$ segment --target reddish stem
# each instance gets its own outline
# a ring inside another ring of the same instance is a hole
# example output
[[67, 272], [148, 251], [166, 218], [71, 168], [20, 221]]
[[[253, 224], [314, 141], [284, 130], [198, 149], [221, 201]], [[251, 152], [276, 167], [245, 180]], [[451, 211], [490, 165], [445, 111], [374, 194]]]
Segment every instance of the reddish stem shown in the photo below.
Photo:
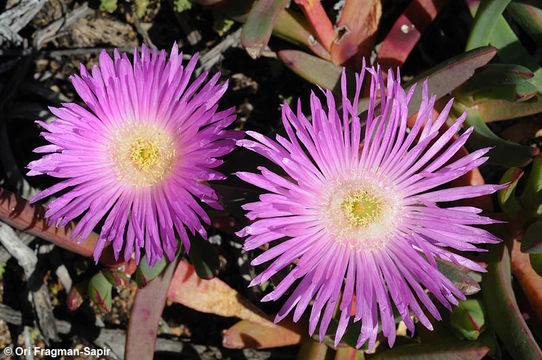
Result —
[[[75, 253], [88, 257], [92, 257], [96, 243], [98, 239], [98, 234], [92, 232], [87, 239], [79, 243], [70, 239], [71, 234], [74, 224], [70, 223], [65, 227], [58, 228], [48, 225], [48, 221], [44, 218], [45, 210], [41, 205], [35, 204], [29, 204], [28, 201], [13, 193], [3, 188], [0, 188], [0, 220], [12, 226], [17, 229], [51, 242], [58, 246]], [[124, 261], [116, 261], [114, 255], [111, 245], [104, 248], [99, 261], [106, 266], [119, 267], [126, 264]]]
[[330, 51], [332, 43], [336, 39], [336, 34], [334, 30], [333, 25], [321, 4], [320, 0], [294, 0], [302, 9], [305, 15], [313, 27], [319, 40], [324, 46], [327, 51]]

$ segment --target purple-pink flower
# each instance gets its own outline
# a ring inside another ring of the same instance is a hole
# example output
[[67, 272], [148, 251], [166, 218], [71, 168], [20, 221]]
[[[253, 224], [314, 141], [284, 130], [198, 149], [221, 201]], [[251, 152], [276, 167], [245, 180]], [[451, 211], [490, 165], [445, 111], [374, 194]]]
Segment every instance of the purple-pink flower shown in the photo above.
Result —
[[45, 216], [58, 226], [65, 226], [70, 220], [79, 219], [72, 233], [72, 238], [82, 242], [98, 224], [104, 219], [93, 256], [97, 261], [106, 243], [111, 242], [116, 256], [123, 250], [126, 261], [135, 253], [135, 260], [139, 262], [142, 247], [150, 265], [162, 260], [164, 252], [171, 261], [178, 248], [177, 235], [188, 251], [190, 244], [188, 232], [206, 237], [206, 231], [202, 224], [211, 222], [199, 201], [219, 209], [216, 192], [202, 181], [224, 179], [223, 175], [212, 169], [223, 163], [217, 158], [231, 152], [239, 136], [238, 132], [225, 130], [235, 119], [234, 108], [218, 112], [218, 101], [227, 89], [227, 84], [217, 84], [220, 74], [216, 74], [206, 83], [207, 72], [190, 82], [197, 60], [196, 55], [184, 66], [175, 43], [167, 61], [165, 51], [151, 51], [143, 45], [140, 53], [136, 48], [132, 64], [126, 54], [114, 53], [113, 59], [103, 50], [99, 57], [99, 66], [95, 65], [90, 74], [82, 64], [79, 76], [71, 76], [72, 83], [88, 109], [71, 102], [50, 110], [58, 118], [50, 123], [38, 122], [46, 131], [41, 134], [50, 144], [37, 148], [34, 152], [47, 154], [28, 165], [30, 175], [46, 174], [63, 180], [34, 197], [33, 202], [61, 192], [48, 206]]
[[[290, 264], [296, 264], [273, 290], [262, 301], [276, 300], [291, 290], [276, 318], [277, 322], [293, 311], [294, 322], [298, 320], [312, 302], [309, 320], [309, 334], [313, 334], [319, 322], [319, 338], [323, 338], [337, 307], [338, 317], [335, 345], [343, 338], [351, 315], [362, 324], [357, 347], [368, 341], [369, 350], [374, 347], [380, 327], [391, 347], [396, 337], [395, 308], [410, 331], [415, 331], [412, 315], [429, 330], [433, 327], [422, 306], [436, 319], [442, 318], [426, 290], [448, 309], [466, 296], [437, 269], [436, 259], [441, 259], [478, 271], [484, 271], [483, 267], [459, 254], [463, 251], [482, 251], [478, 244], [494, 243], [500, 240], [483, 229], [472, 226], [498, 222], [480, 215], [481, 209], [465, 206], [438, 207], [436, 203], [446, 203], [493, 193], [502, 187], [495, 184], [434, 189], [459, 177], [485, 162], [488, 149], [478, 150], [456, 161], [449, 161], [472, 133], [472, 127], [453, 140], [465, 118], [465, 113], [441, 136], [438, 131], [447, 119], [452, 103], [448, 103], [438, 117], [433, 118], [435, 96], [429, 97], [426, 82], [414, 127], [407, 129], [408, 108], [414, 89], [406, 92], [401, 88], [399, 74], [388, 73], [386, 84], [379, 69], [366, 68], [364, 63], [361, 73], [356, 75], [356, 90], [352, 102], [347, 98], [345, 73], [342, 77], [342, 109], [338, 109], [331, 91], [325, 91], [325, 107], [313, 93], [310, 98], [310, 120], [303, 114], [299, 101], [295, 114], [285, 102], [282, 108], [282, 120], [287, 137], [276, 135], [276, 141], [253, 131], [246, 133], [255, 140], [239, 140], [237, 144], [257, 152], [283, 169], [279, 174], [261, 166], [258, 173], [241, 172], [237, 174], [243, 180], [267, 191], [255, 202], [246, 204], [247, 217], [254, 221], [237, 234], [246, 237], [244, 250], [252, 250], [269, 243], [270, 247], [252, 261], [252, 265], [269, 264], [267, 268], [252, 280], [251, 285], [262, 284]], [[367, 114], [361, 120], [356, 114], [364, 75], [370, 77], [370, 102]]]

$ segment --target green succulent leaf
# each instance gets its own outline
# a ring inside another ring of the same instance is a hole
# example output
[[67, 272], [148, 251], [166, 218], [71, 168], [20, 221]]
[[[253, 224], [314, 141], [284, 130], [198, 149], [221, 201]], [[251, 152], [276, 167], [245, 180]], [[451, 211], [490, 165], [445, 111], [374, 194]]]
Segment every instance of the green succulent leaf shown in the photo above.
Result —
[[108, 312], [111, 310], [112, 300], [112, 285], [107, 279], [102, 272], [99, 272], [90, 279], [88, 286], [88, 295], [92, 301], [101, 307], [104, 311]]
[[542, 254], [542, 220], [539, 220], [530, 225], [525, 232], [525, 233], [521, 242], [521, 251], [525, 253], [534, 254]]
[[480, 291], [480, 285], [477, 283], [481, 280], [478, 274], [466, 268], [459, 266], [447, 261], [437, 259], [437, 265], [439, 270], [444, 276], [453, 282], [456, 287], [466, 295], [472, 295]]
[[531, 215], [538, 216], [542, 210], [542, 154], [539, 154], [533, 161], [523, 192], [520, 198], [520, 201], [523, 205], [531, 214]]
[[135, 279], [139, 287], [143, 287], [149, 282], [158, 276], [165, 268], [168, 262], [164, 256], [161, 261], [155, 264], [152, 267], [148, 265], [147, 260], [145, 255], [141, 257], [140, 262], [136, 270], [135, 275]]
[[542, 10], [539, 4], [537, 8], [536, 2], [512, 1], [507, 7], [507, 11], [512, 17], [516, 23], [528, 33], [531, 38], [541, 46], [542, 46]]
[[474, 18], [474, 22], [467, 41], [466, 50], [471, 50], [481, 46], [489, 45], [490, 41], [490, 35], [496, 25], [496, 21], [503, 12], [511, 0], [482, 0]]
[[538, 275], [542, 276], [542, 254], [538, 253], [539, 254], [529, 254], [529, 257], [530, 263], [532, 267]]
[[533, 360], [542, 358], [542, 352], [526, 323], [518, 306], [513, 289], [512, 290], [510, 255], [503, 243], [496, 246], [492, 246], [486, 258], [487, 262], [487, 273], [483, 274], [482, 287], [483, 296], [490, 324], [497, 334], [511, 356], [517, 360]]
[[498, 197], [499, 203], [501, 207], [509, 216], [514, 217], [518, 214], [521, 209], [521, 206], [515, 195], [516, 188], [519, 180], [523, 175], [523, 171], [518, 168], [512, 167], [506, 171], [500, 181], [501, 184], [509, 183], [509, 186], [503, 189], [498, 191]]
[[253, 58], [258, 58], [268, 42], [279, 14], [289, 2], [289, 0], [257, 0], [254, 3], [247, 17], [241, 33], [241, 43], [249, 55]]
[[509, 167], [519, 167], [524, 166], [530, 162], [533, 157], [537, 154], [537, 149], [529, 146], [523, 146], [501, 138], [494, 134], [482, 119], [478, 110], [474, 107], [468, 107], [463, 104], [459, 98], [454, 103], [453, 108], [454, 114], [459, 115], [466, 111], [468, 115], [464, 125], [466, 127], [473, 127], [474, 131], [468, 140], [467, 144], [473, 148], [477, 149], [489, 147], [493, 148], [489, 153], [489, 158], [488, 163]]
[[369, 360], [455, 360], [459, 359], [466, 360], [480, 360], [489, 352], [489, 347], [476, 342], [464, 341], [462, 342], [450, 340], [436, 343], [428, 343], [411, 344], [395, 346], [393, 349], [383, 351], [371, 356]]
[[468, 299], [459, 303], [458, 307], [456, 307], [450, 315], [450, 322], [453, 330], [461, 336], [459, 337], [469, 340], [477, 340], [484, 328], [485, 324], [485, 317], [482, 305], [480, 301], [476, 299]]

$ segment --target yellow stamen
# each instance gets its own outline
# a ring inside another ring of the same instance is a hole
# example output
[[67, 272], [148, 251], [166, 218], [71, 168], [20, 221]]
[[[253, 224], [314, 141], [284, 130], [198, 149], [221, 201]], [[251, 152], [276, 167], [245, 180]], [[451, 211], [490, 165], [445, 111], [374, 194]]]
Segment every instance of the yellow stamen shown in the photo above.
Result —
[[117, 174], [119, 180], [136, 187], [150, 187], [161, 181], [165, 176], [169, 174], [177, 158], [176, 156], [175, 143], [172, 136], [167, 132], [157, 126], [146, 124], [128, 123], [123, 127], [115, 131], [112, 137], [108, 151], [111, 163]]
[[348, 179], [338, 179], [332, 182], [324, 192], [320, 215], [326, 224], [326, 228], [330, 235], [340, 243], [358, 251], [372, 251], [384, 247], [394, 232], [401, 210], [400, 198], [393, 187], [381, 180], [378, 175], [367, 172], [359, 174], [354, 174]]

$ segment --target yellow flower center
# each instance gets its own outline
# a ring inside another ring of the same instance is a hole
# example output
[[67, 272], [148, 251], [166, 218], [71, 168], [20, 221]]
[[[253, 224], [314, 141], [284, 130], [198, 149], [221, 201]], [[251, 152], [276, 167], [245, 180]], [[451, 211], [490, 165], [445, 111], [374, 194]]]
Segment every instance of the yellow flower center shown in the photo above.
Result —
[[137, 124], [131, 123], [115, 131], [109, 147], [109, 156], [116, 173], [119, 180], [135, 187], [150, 187], [160, 182], [163, 178], [169, 174], [177, 158], [175, 148], [175, 143], [172, 136], [162, 129], [154, 125], [146, 124]]
[[355, 176], [348, 180], [337, 180], [332, 183], [325, 192], [321, 206], [321, 216], [325, 222], [327, 231], [340, 243], [360, 251], [372, 251], [384, 247], [394, 232], [397, 224], [400, 220], [401, 205], [399, 197], [391, 186], [384, 185], [377, 179], [368, 180], [370, 174], [363, 177]]
[[345, 216], [351, 226], [357, 227], [364, 226], [368, 226], [377, 221], [381, 213], [382, 201], [367, 192], [362, 190], [347, 195], [342, 201], [341, 206]]

